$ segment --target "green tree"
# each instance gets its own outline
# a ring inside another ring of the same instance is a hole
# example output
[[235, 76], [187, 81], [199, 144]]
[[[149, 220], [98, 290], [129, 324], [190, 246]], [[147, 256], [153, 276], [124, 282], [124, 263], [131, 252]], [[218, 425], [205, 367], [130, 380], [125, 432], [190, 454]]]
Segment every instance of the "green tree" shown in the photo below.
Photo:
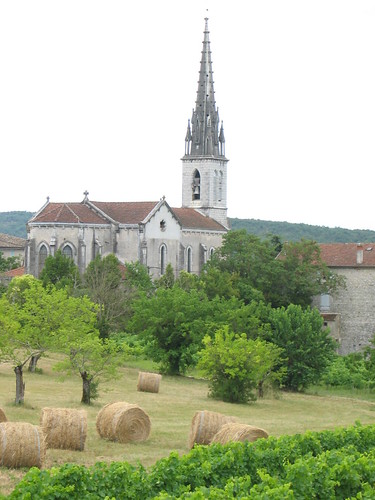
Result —
[[161, 288], [172, 288], [175, 282], [175, 278], [173, 269], [170, 263], [166, 267], [165, 272], [159, 279], [155, 281], [155, 283], [156, 287]]
[[184, 373], [188, 367], [194, 365], [196, 361], [196, 353], [200, 349], [205, 327], [205, 323], [213, 310], [207, 298], [203, 293], [196, 290], [186, 291], [177, 285], [172, 288], [159, 288], [153, 296], [149, 297], [145, 294], [139, 299], [134, 302], [133, 307], [134, 314], [128, 326], [131, 333], [137, 334], [144, 340], [146, 347], [146, 353], [155, 361], [160, 363], [162, 371], [173, 374]]
[[282, 350], [274, 345], [259, 339], [249, 339], [245, 333], [235, 335], [227, 326], [216, 331], [214, 337], [205, 336], [203, 341], [205, 348], [201, 351], [198, 366], [209, 379], [210, 395], [215, 398], [232, 403], [243, 403], [256, 400], [256, 389], [263, 386], [267, 379], [271, 382], [280, 381], [282, 374], [282, 368], [277, 371], [274, 367], [279, 363]]
[[84, 292], [98, 305], [97, 314], [97, 325], [102, 338], [108, 337], [110, 331], [116, 331], [122, 329], [123, 320], [128, 310], [128, 297], [122, 285], [122, 278], [119, 260], [112, 254], [103, 258], [99, 255], [89, 264], [83, 278], [83, 284]]
[[77, 288], [80, 283], [80, 277], [78, 268], [72, 259], [62, 254], [61, 250], [58, 250], [54, 256], [51, 255], [46, 258], [44, 266], [39, 278], [42, 281], [44, 288], [52, 284], [57, 288], [63, 288], [67, 286], [71, 289]]
[[268, 240], [263, 241], [259, 238], [246, 232], [246, 230], [240, 230], [236, 231], [230, 231], [224, 236], [221, 248], [216, 251], [209, 266], [217, 267], [221, 271], [227, 272], [233, 276], [234, 280], [233, 285], [237, 290], [240, 298], [247, 302], [254, 300], [263, 300], [273, 303], [275, 299], [275, 284], [278, 280], [278, 275], [281, 270], [281, 264], [275, 258], [275, 249], [273, 244]]
[[124, 278], [125, 284], [135, 292], [137, 291], [152, 292], [155, 288], [152, 280], [148, 273], [147, 267], [137, 262], [124, 263]]
[[12, 256], [7, 258], [5, 258], [3, 252], [0, 251], [0, 272], [5, 272], [10, 270], [15, 269], [21, 266], [21, 262], [20, 258], [16, 256]]
[[323, 329], [323, 320], [318, 310], [309, 308], [304, 309], [300, 306], [291, 304], [286, 308], [271, 309], [269, 317], [271, 331], [265, 334], [265, 340], [273, 343], [282, 349], [285, 360], [283, 364], [286, 368], [286, 372], [282, 382], [286, 388], [295, 391], [303, 390], [312, 384], [318, 383], [327, 366], [333, 358], [336, 347], [336, 343], [329, 334], [329, 329]]
[[328, 293], [332, 294], [345, 285], [344, 277], [338, 275], [329, 269], [327, 265], [322, 261], [320, 254], [320, 247], [316, 242], [307, 240], [300, 240], [302, 241], [285, 243], [278, 259], [282, 266], [282, 273], [279, 274], [279, 280], [276, 288], [279, 296], [278, 306], [293, 304], [300, 305], [306, 307], [310, 305], [314, 296], [324, 293]]
[[98, 384], [113, 379], [119, 376], [118, 368], [120, 367], [123, 361], [123, 352], [113, 340], [99, 338], [99, 332], [94, 330], [88, 333], [82, 331], [83, 335], [73, 335], [71, 331], [67, 330], [60, 336], [60, 349], [66, 356], [64, 360], [55, 365], [55, 369], [66, 374], [71, 373], [78, 375], [81, 379], [82, 383], [82, 392], [81, 403], [90, 405], [92, 400], [98, 398]]
[[13, 279], [7, 293], [1, 298], [2, 304], [0, 312], [3, 324], [7, 322], [8, 326], [2, 333], [1, 347], [1, 356], [12, 363], [16, 377], [16, 403], [24, 403], [24, 393], [23, 370], [25, 365], [33, 359], [35, 362], [47, 351], [57, 347], [64, 332], [69, 331], [72, 338], [82, 336], [93, 331], [96, 319], [95, 305], [86, 297], [76, 298], [68, 295], [67, 289], [58, 289], [51, 287], [45, 289], [39, 280], [30, 276]]

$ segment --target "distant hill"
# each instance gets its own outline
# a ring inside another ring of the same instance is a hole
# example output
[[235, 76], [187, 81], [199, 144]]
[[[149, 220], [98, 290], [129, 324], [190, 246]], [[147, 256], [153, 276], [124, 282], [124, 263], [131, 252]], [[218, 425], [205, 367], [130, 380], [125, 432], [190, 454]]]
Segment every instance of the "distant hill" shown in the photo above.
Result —
[[0, 233], [3, 233], [23, 238], [26, 238], [27, 234], [26, 229], [26, 224], [29, 219], [33, 216], [33, 212], [19, 211], [12, 211], [10, 212], [0, 212]]
[[[375, 242], [375, 231], [367, 230], [353, 230], [341, 228], [331, 228], [323, 226], [319, 226], [282, 222], [267, 221], [255, 219], [246, 219], [230, 218], [231, 229], [245, 229], [249, 232], [263, 238], [269, 235], [276, 235], [280, 237], [281, 241], [298, 241], [301, 239], [313, 240], [319, 243], [358, 242], [366, 243], [371, 242]], [[0, 212], [0, 233], [26, 238], [26, 222], [33, 216], [33, 212], [19, 211], [14, 211], [10, 212]]]
[[339, 243], [360, 242], [362, 243], [375, 242], [375, 231], [367, 230], [353, 230], [336, 227], [337, 228], [331, 228], [323, 226], [318, 226], [299, 223], [277, 222], [254, 219], [242, 219], [232, 218], [230, 220], [232, 229], [245, 229], [249, 232], [263, 238], [269, 235], [276, 235], [280, 237], [281, 241], [298, 241], [302, 239], [313, 240], [319, 243]]

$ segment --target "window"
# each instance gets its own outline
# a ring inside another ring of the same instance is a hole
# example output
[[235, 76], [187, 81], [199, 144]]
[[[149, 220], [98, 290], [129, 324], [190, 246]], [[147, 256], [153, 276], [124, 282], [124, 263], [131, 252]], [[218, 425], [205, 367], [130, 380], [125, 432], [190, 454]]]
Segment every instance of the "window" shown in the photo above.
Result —
[[200, 174], [198, 170], [195, 170], [193, 179], [192, 188], [193, 192], [192, 199], [195, 200], [200, 200], [201, 181]]
[[166, 223], [164, 219], [160, 221], [160, 229], [161, 231], [165, 231], [166, 229]]
[[48, 251], [47, 246], [43, 244], [40, 248], [39, 250], [38, 263], [38, 267], [40, 273], [44, 267], [45, 261], [48, 255]]
[[187, 271], [188, 273], [192, 273], [192, 249], [190, 246], [187, 250]]
[[323, 311], [329, 311], [330, 309], [330, 295], [328, 294], [321, 294], [320, 299], [320, 310]]
[[73, 259], [73, 253], [72, 249], [70, 245], [66, 245], [63, 247], [62, 254], [66, 257]]
[[165, 274], [166, 266], [166, 246], [163, 244], [160, 249], [160, 274], [163, 275]]

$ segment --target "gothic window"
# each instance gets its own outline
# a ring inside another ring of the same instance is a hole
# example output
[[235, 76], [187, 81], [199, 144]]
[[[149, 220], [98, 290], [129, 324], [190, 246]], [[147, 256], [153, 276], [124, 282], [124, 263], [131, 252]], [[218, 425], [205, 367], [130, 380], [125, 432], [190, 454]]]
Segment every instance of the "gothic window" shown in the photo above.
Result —
[[163, 244], [160, 248], [160, 274], [163, 275], [165, 274], [166, 268], [166, 245]]
[[190, 246], [187, 250], [187, 271], [188, 273], [192, 273], [192, 249]]
[[40, 248], [39, 250], [38, 261], [38, 267], [39, 273], [41, 272], [44, 266], [45, 262], [46, 259], [48, 255], [48, 251], [47, 246], [43, 244]]
[[166, 229], [166, 222], [164, 219], [160, 221], [160, 229], [161, 231], [165, 231]]
[[62, 252], [62, 254], [66, 257], [73, 259], [73, 251], [71, 246], [67, 244], [63, 247]]
[[218, 183], [218, 201], [222, 201], [223, 182], [223, 172], [221, 171], [219, 172]]
[[193, 200], [198, 200], [200, 199], [201, 181], [200, 174], [198, 170], [195, 170], [193, 178], [192, 188], [193, 192], [192, 197]]
[[209, 255], [210, 259], [213, 257], [215, 249], [212, 247], [211, 247], [209, 251]]

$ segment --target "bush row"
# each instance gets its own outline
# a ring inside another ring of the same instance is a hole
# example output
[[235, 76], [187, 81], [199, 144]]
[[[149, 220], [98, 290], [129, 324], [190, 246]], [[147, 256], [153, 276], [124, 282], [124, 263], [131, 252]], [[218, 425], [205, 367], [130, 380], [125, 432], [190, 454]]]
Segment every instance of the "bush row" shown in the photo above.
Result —
[[312, 432], [257, 441], [253, 443], [235, 443], [224, 445], [197, 446], [186, 455], [181, 456], [173, 452], [166, 458], [160, 460], [147, 470], [140, 465], [133, 466], [125, 462], [99, 463], [89, 468], [79, 465], [69, 464], [48, 470], [30, 469], [9, 497], [15, 499], [121, 499], [148, 499], [191, 498], [195, 499], [260, 498], [274, 499], [291, 498], [375, 498], [375, 491], [372, 487], [375, 483], [375, 426], [364, 426], [357, 424], [348, 428], [342, 428], [332, 431]]

